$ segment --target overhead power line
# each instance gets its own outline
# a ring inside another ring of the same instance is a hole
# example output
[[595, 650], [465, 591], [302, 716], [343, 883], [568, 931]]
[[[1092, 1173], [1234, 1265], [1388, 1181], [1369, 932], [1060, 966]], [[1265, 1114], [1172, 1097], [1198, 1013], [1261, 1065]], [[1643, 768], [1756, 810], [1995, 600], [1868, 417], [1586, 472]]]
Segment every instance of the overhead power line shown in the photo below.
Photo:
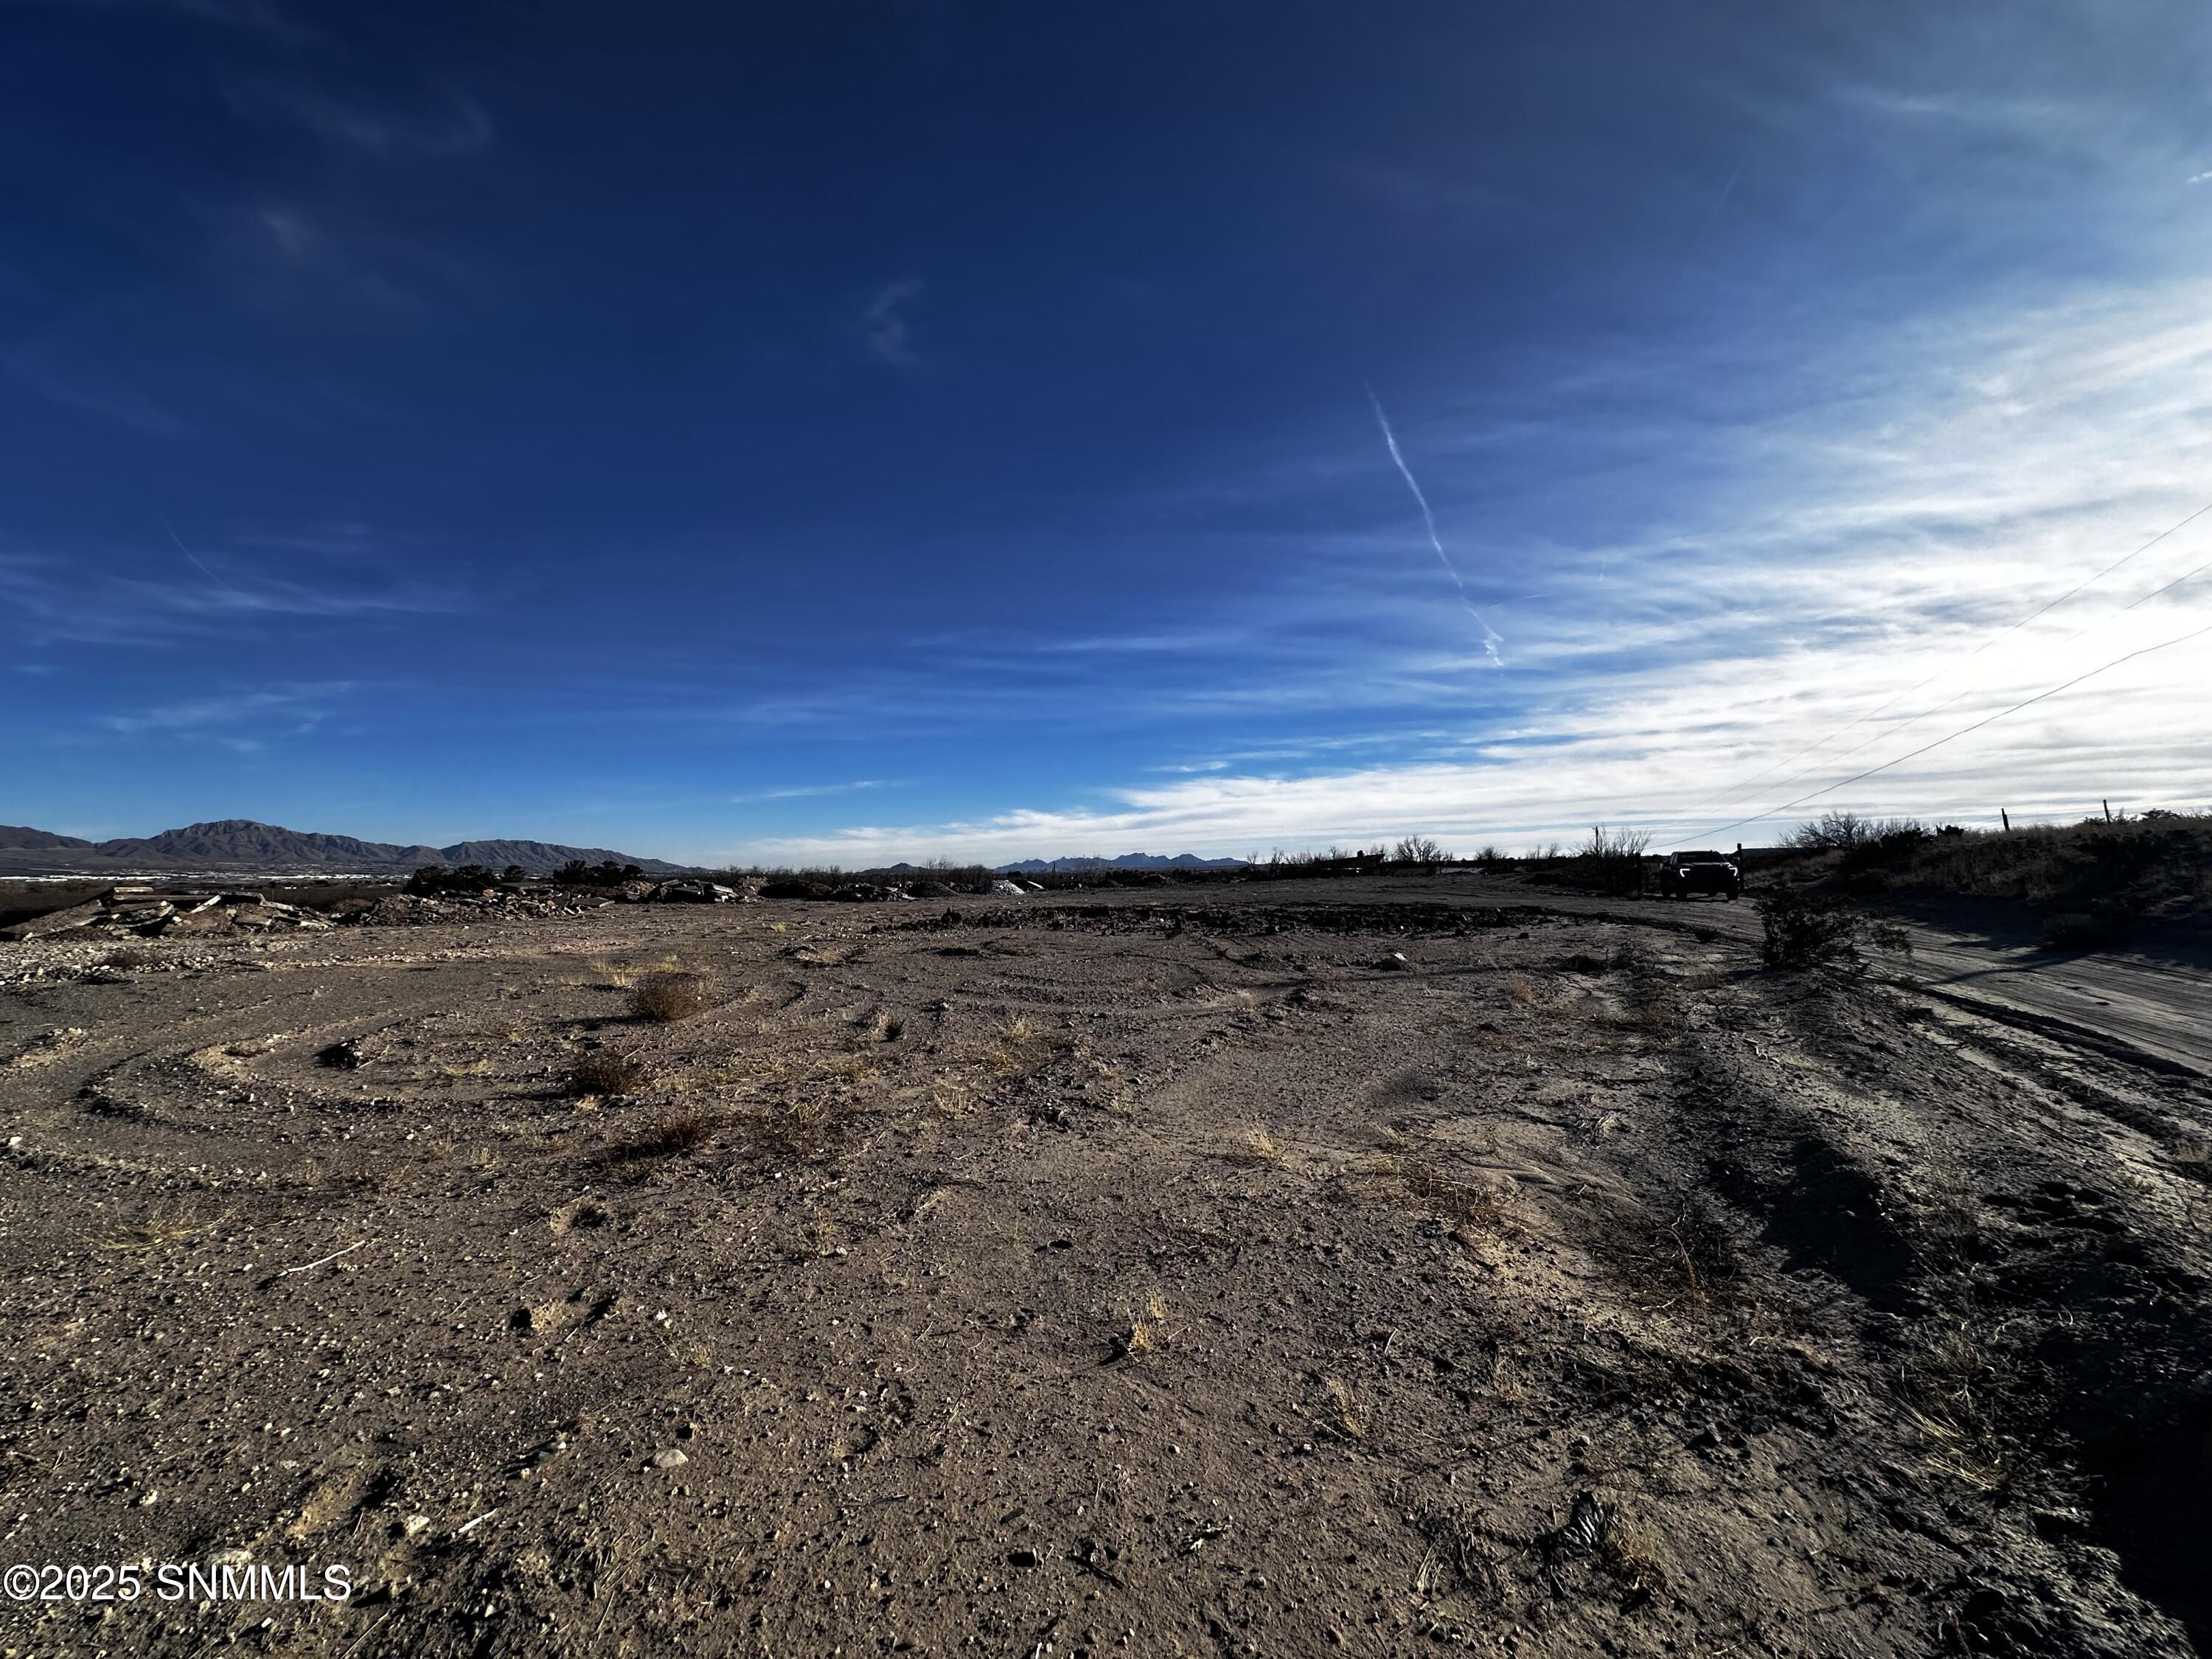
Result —
[[2024, 708], [2047, 699], [2136, 659], [2211, 634], [2212, 623], [2187, 634], [2128, 653], [2063, 683], [1990, 714], [1875, 767], [1765, 811], [1699, 832], [1700, 837], [1714, 836], [1790, 810], [1909, 761]]
[[[1900, 702], [1911, 696], [2091, 586], [2187, 526], [2212, 510], [2212, 501], [2208, 501], [2189, 514], [2064, 592], [1994, 634], [1961, 658], [1946, 663], [1935, 672], [1915, 685], [1896, 694], [1882, 704], [1832, 731], [1804, 747], [1735, 785], [1731, 785], [1691, 805], [1688, 812], [1725, 796], [1740, 800], [1751, 786], [1825, 746], [1828, 743], [1871, 720], [1875, 720]], [[2154, 592], [2135, 601], [2122, 610], [2130, 610], [2148, 599], [2156, 596]], [[1935, 713], [1949, 705], [1948, 702], [1925, 713]], [[1854, 753], [1863, 744], [1844, 753]], [[2187, 575], [2176, 580], [2186, 580]]]

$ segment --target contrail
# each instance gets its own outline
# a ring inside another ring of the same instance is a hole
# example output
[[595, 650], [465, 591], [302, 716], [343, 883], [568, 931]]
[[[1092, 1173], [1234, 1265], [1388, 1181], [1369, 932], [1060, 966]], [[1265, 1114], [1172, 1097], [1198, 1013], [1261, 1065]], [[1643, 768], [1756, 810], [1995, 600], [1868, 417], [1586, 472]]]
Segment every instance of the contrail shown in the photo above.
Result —
[[1464, 607], [1483, 631], [1483, 647], [1495, 666], [1504, 667], [1497, 647], [1504, 642], [1474, 605], [1461, 577], [1441, 544], [1432, 511], [1422, 490], [1404, 459], [1386, 415], [1370, 386], [1367, 391], [1389, 454], [1419, 507], [1431, 547], [1455, 585]]
[[179, 550], [217, 589], [231, 598], [243, 602], [245, 597], [217, 576], [182, 542], [181, 538], [166, 520], [162, 520], [163, 527]]

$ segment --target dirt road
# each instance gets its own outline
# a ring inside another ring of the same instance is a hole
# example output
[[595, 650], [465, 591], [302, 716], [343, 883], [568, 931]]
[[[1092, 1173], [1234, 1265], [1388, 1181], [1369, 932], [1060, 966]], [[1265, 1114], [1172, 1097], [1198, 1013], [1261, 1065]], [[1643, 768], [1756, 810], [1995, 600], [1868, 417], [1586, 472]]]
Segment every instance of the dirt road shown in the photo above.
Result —
[[[1875, 954], [1872, 969], [1878, 981], [1913, 986], [1967, 1009], [2057, 1032], [2075, 1042], [2102, 1040], [2115, 1055], [2169, 1062], [2198, 1077], [2212, 1077], [2212, 951], [2179, 944], [2160, 957], [2119, 951], [2077, 951], [2045, 950], [2026, 925], [1975, 927], [1905, 915], [1897, 917], [1913, 941], [1910, 962]], [[1595, 899], [1477, 877], [1449, 877], [1441, 883], [1479, 901], [1518, 900], [1569, 913], [1618, 915], [1650, 926], [1707, 927], [1727, 939], [1756, 945], [1761, 924], [1751, 902]]]

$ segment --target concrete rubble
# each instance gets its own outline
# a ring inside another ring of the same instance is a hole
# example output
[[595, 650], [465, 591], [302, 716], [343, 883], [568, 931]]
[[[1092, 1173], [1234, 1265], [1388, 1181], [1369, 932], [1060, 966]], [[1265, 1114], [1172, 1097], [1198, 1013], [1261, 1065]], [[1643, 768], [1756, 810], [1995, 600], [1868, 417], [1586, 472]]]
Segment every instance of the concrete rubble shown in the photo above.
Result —
[[146, 886], [127, 885], [112, 888], [88, 902], [0, 929], [0, 939], [17, 941], [61, 935], [149, 938], [234, 935], [278, 932], [327, 930], [335, 924], [325, 915], [253, 892], [162, 893]]
[[[651, 902], [733, 903], [755, 902], [758, 895], [750, 889], [736, 889], [702, 878], [673, 878], [653, 884], [625, 884], [624, 897]], [[642, 886], [644, 890], [633, 895], [629, 890], [633, 886]]]
[[431, 896], [404, 892], [343, 899], [330, 906], [328, 915], [339, 926], [417, 926], [454, 921], [498, 921], [578, 915], [605, 908], [614, 902], [603, 897], [562, 894], [556, 891], [492, 888], [478, 893], [449, 893]]

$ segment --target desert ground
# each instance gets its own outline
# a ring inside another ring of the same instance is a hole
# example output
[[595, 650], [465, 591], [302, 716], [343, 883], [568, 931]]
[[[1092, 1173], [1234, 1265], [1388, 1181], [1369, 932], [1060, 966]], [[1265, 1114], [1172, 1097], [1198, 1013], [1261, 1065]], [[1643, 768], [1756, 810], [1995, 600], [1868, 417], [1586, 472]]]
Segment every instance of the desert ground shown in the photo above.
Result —
[[0, 945], [1, 1565], [211, 1562], [347, 1568], [346, 1600], [0, 1603], [4, 1655], [2178, 1655], [2212, 1651], [2212, 1085], [2202, 968], [2154, 960], [2008, 966], [2002, 945], [1942, 934], [1863, 976], [1762, 969], [1749, 906], [1587, 901], [1449, 875], [898, 903], [616, 907], [580, 916], [265, 938]]

